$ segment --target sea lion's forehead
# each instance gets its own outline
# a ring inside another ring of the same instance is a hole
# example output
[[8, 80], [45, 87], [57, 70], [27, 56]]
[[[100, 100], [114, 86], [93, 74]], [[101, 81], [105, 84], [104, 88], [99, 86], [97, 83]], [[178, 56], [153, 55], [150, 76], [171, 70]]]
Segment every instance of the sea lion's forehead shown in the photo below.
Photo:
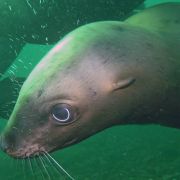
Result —
[[70, 58], [71, 54], [69, 53], [73, 53], [72, 51], [68, 53], [63, 53], [63, 51], [61, 51], [61, 56], [58, 55], [60, 54], [56, 52], [58, 48], [61, 49], [63, 49], [71, 40], [71, 38], [68, 38], [66, 39], [58, 44], [58, 45], [54, 47], [54, 49], [49, 52], [40, 62], [35, 68], [30, 75], [24, 84], [22, 90], [22, 92], [26, 92], [27, 94], [28, 89], [32, 92], [33, 92], [39, 87], [45, 86], [43, 85], [47, 83], [48, 83], [49, 80], [54, 78], [52, 77], [54, 76], [61, 71], [72, 62], [72, 59]]
[[[106, 33], [105, 28], [101, 27], [100, 30], [96, 30], [96, 25], [92, 24], [78, 29], [74, 31], [68, 35], [55, 46], [40, 62], [35, 68], [30, 75], [24, 84], [21, 91], [21, 94], [26, 93], [24, 94], [29, 94], [33, 93], [36, 89], [43, 86], [48, 83], [49, 80], [53, 79], [53, 77], [62, 72], [68, 70], [66, 69], [70, 67], [75, 67], [75, 65], [79, 64], [81, 59], [87, 54], [88, 49], [94, 48], [94, 42], [96, 45], [100, 38], [101, 40], [102, 33]], [[111, 22], [108, 26], [101, 22], [101, 26], [105, 26], [109, 27], [111, 24]]]
[[[74, 31], [68, 35], [57, 44], [40, 62], [35, 68], [25, 82], [21, 90], [15, 109], [21, 109], [20, 105], [21, 106], [26, 103], [29, 99], [36, 98], [39, 91], [43, 88], [43, 89], [47, 88], [52, 80], [55, 80], [58, 74], [58, 78], [62, 80], [60, 83], [64, 82], [64, 77], [66, 77], [69, 69], [74, 69], [74, 72], [70, 71], [71, 77], [73, 77], [72, 73], [80, 70], [79, 69], [79, 65], [86, 60], [84, 58], [91, 54], [99, 53], [98, 50], [100, 47], [100, 45], [107, 44], [109, 43], [108, 37], [115, 31], [120, 31], [125, 32], [121, 30], [127, 25], [122, 25], [118, 23], [113, 24], [114, 22], [110, 22], [106, 23], [102, 22], [100, 23], [95, 23], [85, 26]], [[115, 41], [117, 37], [112, 36]], [[85, 66], [82, 71], [85, 71]], [[95, 60], [92, 62], [95, 63]], [[79, 73], [77, 72], [76, 75]], [[108, 42], [105, 41], [108, 40]]]

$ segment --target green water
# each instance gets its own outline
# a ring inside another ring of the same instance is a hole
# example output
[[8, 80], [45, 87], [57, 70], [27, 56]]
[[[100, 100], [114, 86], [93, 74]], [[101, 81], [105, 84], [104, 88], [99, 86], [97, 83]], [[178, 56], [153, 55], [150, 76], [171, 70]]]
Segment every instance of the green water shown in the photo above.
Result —
[[[180, 130], [171, 128], [163, 127], [156, 125], [146, 125], [142, 126], [134, 125], [129, 126], [118, 126], [107, 129], [95, 135], [80, 143], [56, 152], [51, 155], [77, 180], [180, 180]], [[30, 180], [35, 179], [39, 180], [53, 179], [57, 180], [70, 179], [62, 172], [58, 172], [51, 164], [46, 161], [45, 167], [48, 169], [46, 171], [41, 164], [32, 160], [31, 164], [28, 160], [15, 160], [8, 156], [4, 153], [0, 151], [0, 180], [24, 180], [22, 179]], [[18, 66], [14, 71], [17, 77], [27, 77], [34, 66], [52, 46], [50, 45], [33, 45], [27, 44], [21, 52], [14, 63]], [[159, 1], [147, 0], [145, 4], [148, 6], [162, 2], [180, 2], [180, 1], [160, 0]], [[0, 119], [1, 132], [6, 123], [6, 120]], [[9, 76], [12, 67], [10, 67], [5, 76]], [[23, 66], [21, 61], [17, 61], [20, 59], [23, 61]], [[28, 63], [30, 59], [32, 63]]]
[[[166, 128], [158, 126], [124, 126], [122, 127], [118, 126], [106, 130], [80, 143], [73, 146], [57, 152], [53, 154], [53, 157], [58, 160], [61, 164], [75, 179], [84, 180], [91, 180], [95, 179], [99, 180], [107, 179], [139, 180], [176, 180], [180, 179], [180, 173], [179, 169], [180, 163], [180, 145], [179, 141], [180, 137], [180, 131], [175, 129]], [[0, 156], [2, 160], [0, 164], [1, 174], [1, 179], [31, 179], [35, 177], [38, 179], [43, 179], [41, 172], [42, 168], [37, 168], [37, 165], [34, 165], [34, 177], [26, 161], [26, 165], [22, 164], [21, 160], [14, 160], [1, 153]], [[51, 166], [47, 167], [53, 179], [59, 179], [68, 178], [62, 174], [61, 175]], [[47, 174], [44, 171], [44, 177], [45, 175], [47, 180]], [[24, 165], [27, 169], [23, 169]]]

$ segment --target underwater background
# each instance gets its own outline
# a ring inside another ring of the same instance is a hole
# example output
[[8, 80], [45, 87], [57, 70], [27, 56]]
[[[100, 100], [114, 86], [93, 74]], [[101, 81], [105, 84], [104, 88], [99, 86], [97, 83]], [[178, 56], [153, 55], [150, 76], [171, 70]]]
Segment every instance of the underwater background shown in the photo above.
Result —
[[[76, 180], [180, 180], [180, 130], [156, 125], [127, 125], [125, 126], [116, 126], [105, 130], [85, 140], [80, 143], [51, 154]], [[60, 172], [56, 169], [54, 165], [49, 162], [45, 159], [42, 160], [44, 164], [27, 160], [15, 160], [4, 153], [0, 151], [0, 180], [12, 180], [35, 179], [39, 180], [43, 179], [47, 180], [52, 179], [69, 179], [62, 171]], [[12, 71], [18, 77], [27, 77], [33, 68], [41, 58], [45, 55], [47, 51], [53, 47], [52, 45], [35, 45], [27, 44], [16, 59], [14, 63], [17, 68]], [[180, 2], [180, 1], [162, 0], [147, 0], [145, 3], [145, 7], [164, 2]], [[0, 126], [1, 132], [7, 121], [5, 119], [0, 119]], [[7, 72], [5, 76], [11, 76], [12, 69], [12, 65]], [[28, 63], [30, 59], [32, 63]], [[42, 166], [46, 166], [46, 169]]]

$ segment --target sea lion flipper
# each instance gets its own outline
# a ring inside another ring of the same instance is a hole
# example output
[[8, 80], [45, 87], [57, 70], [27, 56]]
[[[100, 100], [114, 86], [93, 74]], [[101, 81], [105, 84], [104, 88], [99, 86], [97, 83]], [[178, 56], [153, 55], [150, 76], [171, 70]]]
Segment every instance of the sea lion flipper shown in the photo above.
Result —
[[133, 84], [136, 80], [135, 78], [131, 77], [123, 80], [120, 80], [113, 84], [112, 91], [115, 91], [126, 88]]

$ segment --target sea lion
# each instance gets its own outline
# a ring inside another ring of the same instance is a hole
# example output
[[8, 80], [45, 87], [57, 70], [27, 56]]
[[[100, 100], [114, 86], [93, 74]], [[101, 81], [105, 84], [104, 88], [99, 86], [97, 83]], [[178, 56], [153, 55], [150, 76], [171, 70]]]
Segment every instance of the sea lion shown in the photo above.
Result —
[[[128, 19], [124, 22], [113, 21], [97, 22], [80, 27], [66, 36], [50, 51], [34, 69], [22, 87], [20, 94], [13, 112], [4, 131], [1, 136], [1, 148], [10, 155], [14, 157], [23, 158], [35, 156], [42, 152], [49, 152], [57, 150], [78, 142], [106, 128], [119, 124], [141, 124], [154, 123], [179, 128], [180, 126], [180, 116], [179, 112], [180, 104], [179, 100], [180, 96], [180, 52], [176, 50], [180, 46], [179, 29], [180, 9], [180, 3], [169, 3], [156, 6], [144, 11], [137, 15]], [[157, 14], [161, 12], [153, 24], [154, 28], [150, 26], [145, 22], [154, 20], [154, 14]], [[165, 28], [166, 23], [172, 25], [173, 29], [170, 27]], [[152, 16], [146, 13], [150, 11]], [[149, 15], [147, 19], [143, 16]], [[138, 18], [141, 24], [137, 23]]]
[[[58, 42], [64, 35], [78, 27], [85, 24], [95, 21], [113, 20], [117, 19], [121, 20], [128, 16], [134, 9], [144, 2], [144, 0], [128, 0], [124, 1], [114, 0], [108, 0], [104, 1], [100, 0], [73, 0], [69, 1], [65, 0], [42, 0], [38, 1], [28, 0], [24, 1], [18, 0], [15, 1], [11, 0], [4, 0], [0, 2], [0, 48], [0, 78], [1, 78], [18, 55], [20, 51], [26, 43], [45, 44], [53, 44]], [[0, 79], [0, 91], [1, 97], [6, 96], [12, 101], [17, 100], [18, 94], [13, 92], [17, 91], [13, 88], [12, 91], [5, 92], [1, 91], [1, 87], [12, 83], [11, 87], [13, 84], [8, 77], [4, 82]], [[8, 110], [8, 112], [12, 112], [14, 106], [10, 105], [9, 107], [9, 102], [1, 98], [0, 101], [0, 117], [8, 119], [9, 115], [3, 111], [5, 106]], [[21, 78], [16, 80], [21, 82]], [[4, 88], [8, 89], [8, 85]]]

